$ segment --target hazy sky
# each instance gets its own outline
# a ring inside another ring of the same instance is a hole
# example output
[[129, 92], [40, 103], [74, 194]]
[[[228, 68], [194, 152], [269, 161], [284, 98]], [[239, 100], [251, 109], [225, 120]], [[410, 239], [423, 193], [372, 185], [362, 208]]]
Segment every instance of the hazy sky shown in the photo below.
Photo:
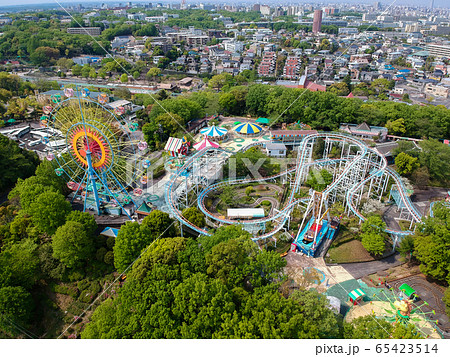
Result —
[[[48, 3], [54, 2], [54, 0], [20, 0], [16, 1], [6, 0], [0, 0], [0, 6], [17, 5]], [[407, 4], [416, 5], [421, 5], [430, 4], [430, 0], [397, 0], [395, 4], [403, 5]], [[330, 3], [346, 2], [347, 3], [361, 3], [372, 4], [375, 0], [329, 0]], [[208, 3], [225, 3], [228, 1], [220, 0], [187, 0], [187, 3], [199, 2]], [[434, 0], [434, 6], [437, 7], [443, 6], [448, 7], [450, 6], [448, 0]], [[67, 3], [76, 4], [86, 2], [85, 0], [57, 0], [62, 3], [66, 2]], [[319, 2], [312, 0], [301, 1], [291, 0], [285, 0], [287, 2], [300, 4], [306, 2]], [[97, 0], [100, 2], [120, 2], [124, 3], [128, 0]], [[395, 0], [381, 0], [380, 2], [384, 4], [390, 4]], [[258, 3], [264, 4], [265, 3], [270, 4], [271, 0], [262, 0]], [[145, 2], [156, 3], [162, 0], [146, 0]], [[246, 0], [234, 0], [230, 3], [244, 2]], [[180, 1], [176, 0], [170, 2], [182, 2]], [[322, 0], [320, 2], [324, 3], [328, 1]], [[251, 0], [252, 4], [257, 0]], [[163, 2], [167, 2], [167, 0], [163, 0]]]

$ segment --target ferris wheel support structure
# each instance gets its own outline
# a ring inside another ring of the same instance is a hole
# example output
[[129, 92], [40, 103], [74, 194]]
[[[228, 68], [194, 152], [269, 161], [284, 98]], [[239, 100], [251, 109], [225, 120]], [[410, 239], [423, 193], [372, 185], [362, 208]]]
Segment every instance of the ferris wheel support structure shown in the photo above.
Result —
[[[91, 182], [94, 195], [95, 205], [97, 215], [101, 215], [100, 208], [100, 200], [99, 198], [94, 175], [95, 173], [92, 163], [92, 159], [91, 157], [92, 153], [89, 146], [86, 152], [86, 158], [88, 169], [87, 173]], [[80, 110], [84, 131], [86, 143], [88, 140], [85, 121], [79, 93], [78, 86], [76, 88]], [[87, 193], [84, 200], [84, 210], [86, 207]]]

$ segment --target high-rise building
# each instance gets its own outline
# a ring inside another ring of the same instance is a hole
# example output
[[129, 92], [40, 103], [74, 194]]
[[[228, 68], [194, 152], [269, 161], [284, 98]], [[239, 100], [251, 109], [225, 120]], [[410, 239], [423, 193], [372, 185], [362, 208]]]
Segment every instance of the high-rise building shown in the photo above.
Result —
[[259, 12], [260, 10], [260, 4], [254, 4], [253, 7], [253, 11], [255, 11]]
[[323, 11], [321, 10], [316, 10], [314, 11], [313, 26], [312, 31], [315, 35], [315, 33], [319, 33], [321, 31], [322, 19]]
[[431, 0], [430, 5], [431, 10], [435, 9], [434, 8], [434, 0]]
[[378, 1], [377, 0], [374, 4], [374, 9], [377, 10], [381, 10], [381, 3]]
[[266, 15], [266, 16], [270, 15], [271, 11], [271, 10], [270, 6], [266, 5], [260, 5], [260, 12], [262, 15]]

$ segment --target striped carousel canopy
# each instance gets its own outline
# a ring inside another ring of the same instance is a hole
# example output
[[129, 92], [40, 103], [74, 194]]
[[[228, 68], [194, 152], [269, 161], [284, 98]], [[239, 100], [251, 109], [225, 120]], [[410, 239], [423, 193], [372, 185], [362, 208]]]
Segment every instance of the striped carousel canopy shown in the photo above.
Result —
[[199, 151], [203, 149], [212, 147], [214, 148], [218, 148], [219, 146], [220, 145], [216, 143], [211, 141], [206, 137], [203, 140], [198, 143], [194, 144], [194, 148]]
[[258, 133], [262, 131], [262, 127], [256, 124], [250, 123], [244, 123], [237, 125], [234, 129], [237, 133], [242, 134], [254, 134]]
[[205, 128], [200, 131], [201, 133], [202, 134], [208, 137], [219, 137], [223, 136], [227, 134], [227, 129], [221, 127], [215, 126], [211, 126]]

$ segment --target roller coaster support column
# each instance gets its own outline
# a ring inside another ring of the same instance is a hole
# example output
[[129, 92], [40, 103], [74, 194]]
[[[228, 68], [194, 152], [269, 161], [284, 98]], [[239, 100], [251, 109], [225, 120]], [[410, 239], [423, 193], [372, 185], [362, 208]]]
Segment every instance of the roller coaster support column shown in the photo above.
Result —
[[382, 175], [385, 175], [385, 180], [380, 196], [379, 200], [381, 203], [381, 199], [383, 195], [387, 188], [389, 181], [389, 176], [384, 174]]

